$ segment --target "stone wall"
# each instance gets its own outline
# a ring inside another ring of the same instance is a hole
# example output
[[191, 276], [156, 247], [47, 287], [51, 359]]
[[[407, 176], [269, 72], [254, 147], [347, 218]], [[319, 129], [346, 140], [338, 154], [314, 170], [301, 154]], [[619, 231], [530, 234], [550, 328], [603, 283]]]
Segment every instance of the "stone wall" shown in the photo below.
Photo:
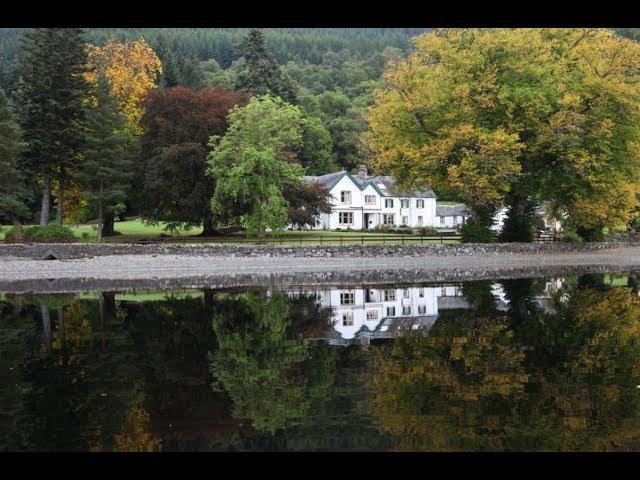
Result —
[[315, 245], [297, 246], [275, 245], [222, 245], [200, 244], [115, 244], [65, 243], [0, 244], [0, 257], [18, 257], [34, 259], [69, 259], [111, 255], [206, 255], [232, 257], [282, 256], [305, 257], [363, 257], [396, 256], [400, 257], [413, 256], [445, 256], [503, 254], [544, 254], [601, 250], [638, 245], [637, 243], [616, 242], [614, 243], [530, 243], [454, 244], [403, 245], [393, 246], [369, 245]]

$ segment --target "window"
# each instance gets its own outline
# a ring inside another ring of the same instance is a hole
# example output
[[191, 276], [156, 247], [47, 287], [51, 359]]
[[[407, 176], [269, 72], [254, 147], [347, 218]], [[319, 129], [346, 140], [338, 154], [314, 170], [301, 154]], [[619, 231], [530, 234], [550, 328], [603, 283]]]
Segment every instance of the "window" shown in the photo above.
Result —
[[403, 306], [403, 315], [410, 315], [411, 313], [411, 306]]
[[368, 205], [375, 205], [376, 201], [375, 201], [376, 199], [374, 195], [365, 195], [365, 204]]
[[394, 225], [394, 214], [383, 214], [383, 224], [388, 225]]
[[395, 306], [388, 306], [386, 309], [387, 316], [395, 316]]
[[409, 208], [409, 202], [411, 202], [407, 199], [402, 199], [401, 202], [401, 208]]
[[403, 294], [403, 298], [407, 299], [410, 298], [410, 290], [408, 289], [404, 289]]
[[416, 200], [416, 208], [424, 208], [424, 201], [423, 199], [420, 199]]
[[446, 287], [442, 287], [441, 290], [441, 296], [447, 296], [447, 292]]
[[354, 292], [341, 292], [340, 295], [340, 302], [342, 305], [353, 304], [355, 303], [355, 296]]
[[424, 298], [425, 295], [424, 288], [419, 288], [418, 291], [418, 295], [420, 298]]
[[353, 320], [352, 314], [349, 312], [342, 314], [342, 320], [343, 326], [353, 326], [354, 323]]
[[394, 203], [393, 199], [385, 199], [385, 207], [388, 208], [392, 208], [394, 207]]
[[418, 308], [418, 314], [426, 314], [426, 305], [419, 305]]
[[443, 225], [445, 224], [445, 220], [444, 216], [441, 216], [440, 219], [440, 224]]
[[456, 225], [458, 224], [458, 218], [457, 216], [453, 216], [453, 224]]
[[384, 301], [395, 301], [396, 297], [396, 293], [395, 290], [391, 289], [384, 291]]
[[417, 219], [417, 224], [419, 225], [423, 225], [423, 218], [422, 216], [418, 216]]
[[353, 212], [339, 212], [339, 224], [344, 225], [352, 225], [353, 223]]
[[341, 199], [341, 203], [346, 204], [351, 204], [351, 192], [349, 191], [341, 191], [340, 197]]
[[368, 310], [366, 313], [366, 320], [377, 320], [378, 318], [378, 311], [376, 310]]
[[408, 216], [402, 216], [402, 224], [404, 225], [408, 225]]

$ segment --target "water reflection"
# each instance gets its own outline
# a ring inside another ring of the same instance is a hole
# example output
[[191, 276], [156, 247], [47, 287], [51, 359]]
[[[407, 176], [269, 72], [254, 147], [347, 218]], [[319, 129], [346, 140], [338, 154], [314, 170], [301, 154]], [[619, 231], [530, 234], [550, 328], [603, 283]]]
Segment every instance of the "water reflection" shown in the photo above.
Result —
[[425, 450], [433, 451], [640, 450], [640, 301], [636, 279], [587, 275], [573, 278], [482, 281], [461, 284], [234, 291], [200, 291], [133, 294], [107, 293], [0, 297], [0, 450], [27, 450], [155, 451], [164, 450]]

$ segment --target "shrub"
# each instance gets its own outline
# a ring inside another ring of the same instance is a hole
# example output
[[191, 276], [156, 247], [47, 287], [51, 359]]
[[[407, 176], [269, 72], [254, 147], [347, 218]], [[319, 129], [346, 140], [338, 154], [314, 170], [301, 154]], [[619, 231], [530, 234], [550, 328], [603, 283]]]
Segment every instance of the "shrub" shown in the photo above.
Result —
[[564, 232], [562, 239], [565, 242], [578, 243], [582, 243], [583, 239], [576, 231], [572, 230], [569, 230]]
[[12, 243], [26, 241], [24, 242], [71, 241], [75, 241], [75, 237], [72, 231], [64, 225], [50, 224], [46, 226], [33, 226], [25, 228], [19, 225], [15, 225], [5, 236], [5, 242]]
[[490, 242], [494, 241], [494, 234], [491, 228], [493, 222], [493, 218], [485, 219], [475, 218], [471, 217], [460, 227], [460, 231], [462, 238], [462, 242], [490, 243]]
[[418, 229], [418, 233], [422, 236], [433, 236], [438, 234], [438, 231], [435, 227], [431, 226], [423, 226]]

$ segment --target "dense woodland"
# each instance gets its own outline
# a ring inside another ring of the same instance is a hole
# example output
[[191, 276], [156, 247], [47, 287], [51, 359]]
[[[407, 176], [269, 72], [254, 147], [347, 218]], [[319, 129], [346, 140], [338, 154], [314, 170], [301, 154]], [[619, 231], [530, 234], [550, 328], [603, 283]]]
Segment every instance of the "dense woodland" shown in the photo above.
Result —
[[2, 138], [0, 184], [0, 223], [98, 222], [100, 234], [113, 235], [113, 221], [120, 215], [140, 215], [151, 222], [168, 222], [170, 230], [204, 225], [204, 236], [240, 228], [254, 234], [279, 229], [288, 224], [304, 227], [328, 207], [326, 190], [301, 182], [302, 175], [317, 175], [366, 163], [377, 171], [397, 175], [402, 186], [432, 185], [442, 198], [464, 201], [475, 211], [463, 235], [468, 239], [489, 240], [491, 218], [499, 208], [509, 207], [504, 240], [530, 240], [534, 208], [544, 203], [581, 239], [600, 239], [608, 230], [634, 224], [638, 209], [640, 108], [637, 29], [602, 30], [586, 29], [517, 30], [345, 29], [0, 29], [0, 132]]

